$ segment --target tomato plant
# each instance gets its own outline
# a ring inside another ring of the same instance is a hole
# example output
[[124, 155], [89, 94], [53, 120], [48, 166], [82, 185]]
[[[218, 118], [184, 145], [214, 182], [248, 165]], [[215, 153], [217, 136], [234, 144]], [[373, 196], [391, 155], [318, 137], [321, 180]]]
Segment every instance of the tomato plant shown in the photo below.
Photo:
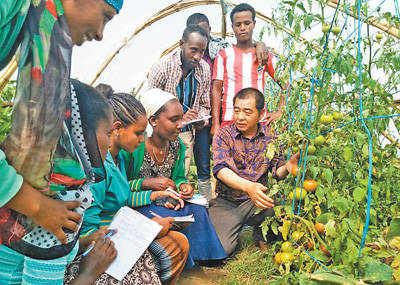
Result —
[[[327, 8], [324, 1], [282, 1], [274, 15], [274, 20], [293, 29], [294, 35], [285, 37], [286, 54], [280, 56], [276, 69], [282, 84], [291, 83], [291, 90], [288, 94], [287, 105], [281, 119], [273, 123], [273, 129], [280, 130], [275, 149], [282, 145], [287, 151], [287, 157], [294, 153], [293, 148], [298, 147], [301, 154], [300, 166], [295, 175], [290, 175], [282, 182], [269, 179], [270, 187], [280, 189], [288, 200], [283, 201], [282, 205], [274, 207], [275, 217], [267, 218], [263, 224], [263, 231], [271, 229], [293, 245], [293, 259], [289, 261], [290, 270], [281, 271], [281, 264], [277, 273], [283, 274], [280, 280], [304, 280], [313, 278], [309, 273], [320, 274], [322, 270], [333, 271], [345, 280], [360, 279], [366, 283], [400, 281], [400, 222], [400, 187], [400, 173], [399, 150], [396, 141], [385, 140], [390, 121], [398, 130], [400, 126], [399, 118], [389, 118], [400, 113], [392, 98], [393, 94], [400, 91], [400, 44], [397, 38], [384, 33], [364, 22], [362, 36], [358, 40], [356, 26], [349, 25], [345, 11], [358, 14], [357, 2], [341, 1], [341, 9], [328, 20], [325, 16]], [[389, 13], [382, 13], [378, 10], [375, 15], [379, 19], [385, 19], [388, 24], [400, 29], [400, 19]], [[292, 39], [310, 30], [311, 26], [319, 26], [318, 30], [308, 42], [296, 42]], [[365, 238], [365, 243], [360, 251], [366, 226], [368, 193], [371, 188], [371, 206], [369, 212], [369, 225]], [[360, 10], [365, 15], [373, 9], [363, 2]], [[322, 277], [329, 281], [332, 276], [327, 273]], [[299, 202], [300, 192], [307, 194]], [[281, 252], [280, 243], [274, 249]], [[316, 14], [315, 4], [320, 6]], [[388, 225], [387, 235], [383, 234]]]

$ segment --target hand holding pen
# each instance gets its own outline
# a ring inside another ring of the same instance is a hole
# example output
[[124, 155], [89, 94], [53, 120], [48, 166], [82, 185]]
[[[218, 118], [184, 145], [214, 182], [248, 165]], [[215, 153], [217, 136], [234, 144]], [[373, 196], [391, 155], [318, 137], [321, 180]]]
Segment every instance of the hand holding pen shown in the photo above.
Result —
[[78, 278], [74, 279], [73, 284], [94, 284], [97, 278], [103, 273], [104, 273], [117, 256], [117, 251], [115, 247], [113, 242], [109, 237], [116, 233], [116, 230], [111, 230], [108, 234], [104, 235], [104, 232], [100, 229], [96, 239], [92, 241], [92, 244], [84, 254], [79, 267], [79, 273]]
[[[87, 249], [82, 255], [82, 257], [86, 257], [94, 248], [96, 243], [97, 242], [100, 240], [101, 242], [101, 238], [100, 236], [97, 240], [97, 241], [93, 241], [89, 247]], [[116, 230], [112, 229], [114, 230], [110, 230], [110, 232], [105, 235], [103, 239], [105, 241], [110, 238], [110, 237], [116, 233]]]
[[182, 103], [183, 107], [187, 110], [185, 114], [183, 116], [183, 122], [188, 122], [192, 120], [194, 120], [198, 118], [198, 112], [196, 110], [192, 109], [186, 105], [187, 104]]

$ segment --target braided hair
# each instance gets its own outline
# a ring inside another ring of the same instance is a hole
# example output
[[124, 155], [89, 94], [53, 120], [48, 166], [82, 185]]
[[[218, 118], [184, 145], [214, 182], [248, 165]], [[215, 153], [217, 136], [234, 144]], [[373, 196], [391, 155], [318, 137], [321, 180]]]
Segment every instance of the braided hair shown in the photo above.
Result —
[[126, 93], [114, 93], [114, 92], [111, 86], [104, 84], [100, 84], [95, 88], [108, 98], [108, 102], [111, 104], [113, 111], [114, 117], [114, 121], [120, 121], [123, 127], [127, 127], [132, 124], [136, 122], [139, 117], [143, 115], [145, 116], [146, 112], [143, 106], [133, 95]]

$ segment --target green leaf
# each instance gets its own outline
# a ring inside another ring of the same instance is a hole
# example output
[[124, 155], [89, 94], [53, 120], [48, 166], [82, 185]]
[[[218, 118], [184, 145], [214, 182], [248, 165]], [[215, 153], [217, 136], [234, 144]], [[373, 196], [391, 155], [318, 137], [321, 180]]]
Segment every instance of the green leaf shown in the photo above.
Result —
[[310, 28], [310, 24], [312, 23], [314, 17], [312, 16], [314, 15], [309, 15], [307, 16], [306, 16], [304, 20], [304, 24], [305, 28]]
[[397, 252], [394, 250], [390, 248], [383, 248], [378, 251], [375, 256], [378, 258], [383, 258], [395, 256], [397, 255]]
[[353, 195], [354, 201], [358, 203], [358, 202], [363, 201], [361, 200], [365, 197], [366, 191], [366, 189], [359, 187], [358, 187], [353, 191]]
[[318, 281], [317, 284], [332, 284], [330, 285], [339, 284], [354, 285], [361, 284], [356, 280], [341, 276], [337, 274], [325, 272], [324, 273], [320, 273], [308, 274], [308, 277], [312, 280]]
[[303, 14], [307, 14], [307, 13], [306, 9], [305, 9], [303, 4], [301, 2], [297, 4], [297, 7], [305, 13]]
[[330, 212], [322, 214], [316, 218], [316, 221], [323, 224], [327, 224], [329, 220], [333, 220], [335, 216], [334, 213], [328, 213]]
[[323, 170], [324, 175], [325, 173], [325, 178], [329, 184], [331, 184], [333, 179], [333, 174], [331, 170], [327, 168], [326, 168], [324, 169]]
[[400, 236], [400, 217], [397, 217], [393, 219], [390, 224], [387, 235], [387, 239], [390, 240], [395, 237], [398, 236]]
[[334, 201], [333, 201], [332, 205], [336, 208], [342, 213], [346, 212], [350, 207], [348, 200], [345, 198], [340, 198]]
[[288, 21], [290, 28], [292, 26], [294, 17], [293, 14], [293, 12], [289, 12], [288, 15]]
[[330, 236], [333, 237], [337, 235], [337, 231], [335, 229], [335, 222], [332, 218], [332, 220], [330, 220], [325, 224], [325, 228], [326, 236]]
[[267, 149], [266, 156], [270, 161], [272, 160], [274, 156], [276, 151], [276, 147], [274, 143], [269, 143]]
[[388, 281], [392, 280], [392, 277], [393, 269], [389, 266], [371, 258], [370, 258], [368, 262], [362, 264], [362, 266], [364, 270], [362, 278], [363, 280], [371, 282], [379, 282]]

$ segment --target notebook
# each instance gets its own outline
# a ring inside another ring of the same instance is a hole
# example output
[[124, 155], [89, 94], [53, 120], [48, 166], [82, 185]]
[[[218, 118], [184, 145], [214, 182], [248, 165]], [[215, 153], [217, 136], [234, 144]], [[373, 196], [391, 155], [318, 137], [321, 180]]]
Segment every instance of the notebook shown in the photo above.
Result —
[[116, 259], [111, 264], [105, 272], [121, 282], [122, 280], [142, 255], [161, 230], [162, 228], [159, 224], [155, 222], [136, 211], [128, 207], [122, 207], [115, 215], [109, 227], [111, 229], [117, 229], [117, 233], [112, 236], [111, 239], [114, 243], [115, 247], [118, 252]]

